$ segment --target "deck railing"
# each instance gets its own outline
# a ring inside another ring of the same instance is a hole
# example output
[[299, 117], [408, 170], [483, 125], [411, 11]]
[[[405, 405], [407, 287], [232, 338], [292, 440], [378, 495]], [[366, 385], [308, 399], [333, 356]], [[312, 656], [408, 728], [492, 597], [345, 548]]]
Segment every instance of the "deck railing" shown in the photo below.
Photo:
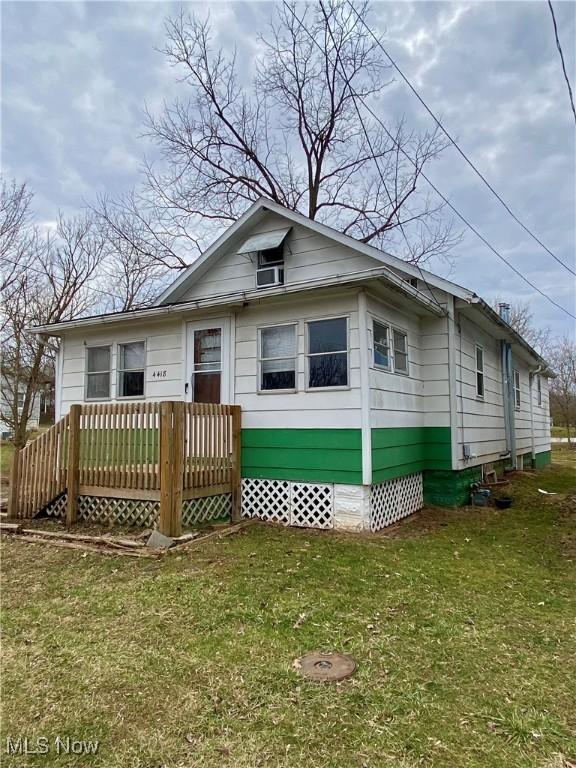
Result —
[[240, 518], [240, 406], [163, 401], [151, 403], [91, 404], [72, 405], [69, 414], [21, 451], [14, 453], [9, 499], [9, 517], [30, 518], [65, 490], [67, 495], [66, 519], [69, 526], [76, 521], [79, 495], [160, 500], [159, 529], [172, 537], [180, 534], [183, 500], [226, 493], [232, 494], [232, 519]]

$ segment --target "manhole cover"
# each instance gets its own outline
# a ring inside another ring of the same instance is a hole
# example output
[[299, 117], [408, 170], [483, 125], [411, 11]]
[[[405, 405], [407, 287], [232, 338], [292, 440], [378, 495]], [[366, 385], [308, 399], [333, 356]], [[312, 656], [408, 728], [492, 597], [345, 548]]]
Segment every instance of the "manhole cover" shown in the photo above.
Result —
[[303, 676], [311, 680], [322, 682], [337, 681], [345, 679], [351, 676], [356, 671], [356, 662], [349, 656], [338, 653], [332, 653], [310, 652], [296, 660], [295, 666]]

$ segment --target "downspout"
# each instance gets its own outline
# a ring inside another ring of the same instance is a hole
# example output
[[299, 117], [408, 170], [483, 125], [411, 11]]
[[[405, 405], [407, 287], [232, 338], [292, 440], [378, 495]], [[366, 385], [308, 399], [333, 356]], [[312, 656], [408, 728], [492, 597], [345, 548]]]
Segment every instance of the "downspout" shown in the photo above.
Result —
[[533, 385], [534, 377], [540, 374], [544, 366], [540, 366], [534, 370], [529, 372], [529, 397], [531, 441], [531, 455], [532, 467], [534, 467], [536, 451], [535, 450], [534, 416], [533, 407]]
[[[509, 457], [513, 468], [517, 466], [515, 433], [514, 412], [513, 372], [512, 355], [512, 348], [509, 342], [502, 340], [501, 345], [502, 388], [506, 443], [506, 453]], [[499, 310], [500, 317], [509, 325], [510, 317], [510, 305], [505, 303], [499, 303]]]

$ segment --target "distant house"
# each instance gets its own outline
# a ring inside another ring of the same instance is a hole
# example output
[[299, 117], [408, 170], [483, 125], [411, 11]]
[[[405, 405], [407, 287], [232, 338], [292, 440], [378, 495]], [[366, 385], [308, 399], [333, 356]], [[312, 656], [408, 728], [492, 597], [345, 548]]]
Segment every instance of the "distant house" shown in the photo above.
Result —
[[[23, 408], [25, 395], [25, 385], [16, 381], [13, 377], [3, 372], [0, 376], [0, 435], [7, 438], [13, 434], [14, 414], [13, 408], [16, 402], [17, 415], [20, 416]], [[31, 410], [31, 414], [28, 423], [28, 429], [36, 429], [39, 425], [41, 409], [41, 392], [39, 391], [34, 396]]]
[[545, 466], [550, 460], [547, 363], [477, 294], [269, 201], [261, 198], [164, 292], [152, 308], [73, 320], [36, 329], [62, 338], [56, 376], [56, 417], [67, 413], [72, 403], [144, 400], [179, 400], [232, 403], [242, 406], [242, 514], [299, 525], [376, 530], [428, 503], [452, 505], [468, 502], [470, 485], [488, 471], [505, 467]]

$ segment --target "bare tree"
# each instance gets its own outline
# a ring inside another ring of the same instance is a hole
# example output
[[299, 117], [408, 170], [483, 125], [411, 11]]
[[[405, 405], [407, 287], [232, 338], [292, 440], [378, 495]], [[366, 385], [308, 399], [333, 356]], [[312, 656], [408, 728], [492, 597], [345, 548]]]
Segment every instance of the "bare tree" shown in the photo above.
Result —
[[34, 401], [55, 352], [54, 342], [48, 336], [32, 334], [29, 330], [31, 326], [63, 321], [81, 315], [94, 304], [90, 286], [96, 275], [104, 254], [104, 239], [94, 231], [92, 220], [86, 215], [68, 219], [60, 215], [55, 235], [30, 237], [25, 263], [33, 262], [34, 268], [22, 268], [17, 271], [3, 295], [3, 318], [1, 344], [2, 358], [2, 386], [7, 406], [2, 408], [1, 418], [13, 429], [15, 446], [21, 447], [26, 443], [28, 425]]
[[[552, 333], [550, 327], [537, 327], [534, 320], [534, 316], [530, 305], [526, 302], [518, 302], [510, 304], [510, 318], [509, 323], [514, 330], [520, 335], [540, 354], [545, 356], [546, 352], [550, 345]], [[499, 313], [499, 307], [503, 300], [497, 297], [492, 303], [492, 308]]]
[[32, 194], [25, 183], [17, 184], [15, 180], [8, 181], [0, 176], [0, 291], [6, 290], [16, 277], [19, 271], [24, 267], [31, 250], [29, 241], [34, 235], [29, 226], [31, 215], [31, 207]]
[[[136, 217], [131, 218], [115, 206], [110, 206], [106, 197], [101, 197], [94, 221], [100, 236], [104, 239], [106, 254], [100, 270], [103, 285], [114, 285], [114, 293], [110, 295], [104, 306], [109, 311], [122, 312], [129, 309], [137, 309], [151, 305], [165, 285], [168, 267], [173, 266], [171, 254], [164, 248], [159, 246], [159, 241], [156, 236], [157, 246], [153, 253], [148, 246], [143, 231], [143, 224], [138, 225]], [[146, 232], [152, 232], [147, 227]]]
[[562, 424], [566, 427], [569, 444], [571, 439], [571, 430], [576, 426], [576, 344], [566, 336], [552, 345], [549, 351], [549, 357], [556, 377], [550, 380], [550, 392], [551, 410], [554, 417], [554, 421]]
[[[214, 47], [209, 23], [183, 13], [166, 23], [167, 43], [163, 51], [187, 90], [187, 97], [166, 106], [161, 115], [148, 114], [148, 132], [161, 151], [161, 167], [146, 166], [144, 191], [119, 201], [120, 233], [152, 257], [157, 250], [159, 260], [179, 268], [194, 252], [199, 224], [210, 236], [215, 228], [232, 222], [261, 195], [330, 225], [366, 243], [396, 248], [411, 262], [425, 261], [433, 255], [446, 256], [458, 239], [441, 206], [421, 191], [421, 173], [447, 145], [436, 130], [422, 134], [409, 130], [402, 119], [390, 124], [388, 132], [363, 112], [362, 100], [371, 100], [379, 113], [385, 114], [380, 100], [390, 81], [379, 48], [362, 23], [369, 15], [367, 2], [352, 10], [345, 0], [329, 0], [318, 5], [278, 5], [268, 33], [260, 38], [262, 52], [257, 60], [251, 89], [242, 86], [235, 52], [228, 54]], [[108, 219], [113, 218], [110, 201], [98, 210]]]

